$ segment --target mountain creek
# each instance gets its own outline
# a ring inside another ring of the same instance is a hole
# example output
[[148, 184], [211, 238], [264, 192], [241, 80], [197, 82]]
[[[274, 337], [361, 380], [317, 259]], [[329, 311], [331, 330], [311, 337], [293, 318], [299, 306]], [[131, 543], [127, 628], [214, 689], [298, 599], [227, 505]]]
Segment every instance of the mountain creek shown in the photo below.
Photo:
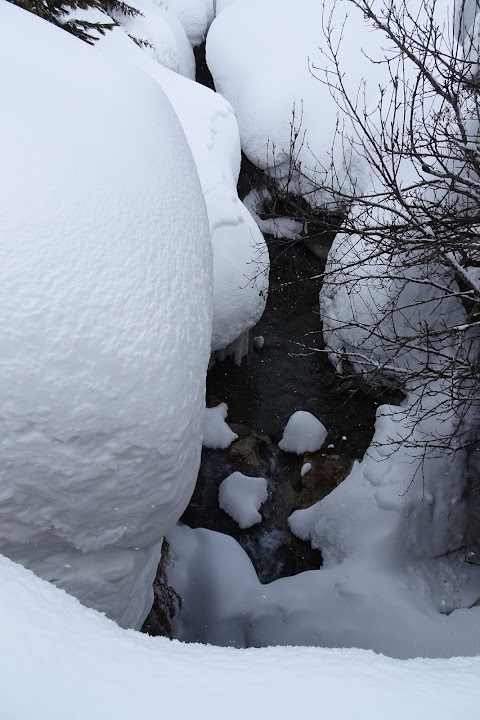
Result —
[[[285, 241], [266, 236], [270, 259], [269, 293], [264, 315], [250, 332], [249, 351], [238, 367], [231, 356], [212, 365], [207, 375], [206, 402], [209, 408], [224, 402], [228, 407], [227, 423], [239, 437], [225, 451], [204, 448], [195, 491], [180, 521], [192, 528], [204, 528], [231, 535], [247, 552], [262, 584], [322, 566], [321, 552], [292, 534], [287, 520], [293, 511], [311, 506], [327, 495], [348, 475], [355, 460], [363, 457], [373, 437], [376, 408], [383, 403], [399, 403], [400, 394], [381, 388], [374, 391], [351, 376], [339, 376], [329, 360], [323, 340], [319, 303], [320, 279], [334, 234], [325, 232], [314, 254], [303, 241]], [[219, 507], [218, 496], [220, 483], [234, 471], [267, 479], [269, 496], [261, 508], [262, 522], [242, 530], [234, 520]], [[289, 417], [297, 410], [309, 411], [325, 425], [329, 434], [320, 452], [297, 455], [281, 451], [277, 446]], [[262, 183], [262, 173], [244, 157], [237, 190], [241, 199]], [[204, 46], [196, 49], [197, 81], [214, 88], [205, 60]], [[155, 606], [143, 629], [156, 635]], [[300, 468], [308, 461], [312, 469], [302, 477]], [[162, 584], [164, 569], [161, 562], [156, 582]], [[168, 557], [167, 563], [176, 559]]]

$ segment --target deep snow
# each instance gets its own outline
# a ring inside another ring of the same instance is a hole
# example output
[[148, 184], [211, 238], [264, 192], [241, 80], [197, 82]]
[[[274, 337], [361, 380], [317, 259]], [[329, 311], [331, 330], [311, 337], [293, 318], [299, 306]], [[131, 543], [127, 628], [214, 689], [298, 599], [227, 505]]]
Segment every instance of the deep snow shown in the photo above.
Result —
[[446, 661], [418, 660], [401, 662], [360, 650], [331, 650], [316, 648], [273, 648], [246, 651], [198, 645], [187, 645], [123, 630], [96, 612], [81, 607], [76, 600], [4, 558], [0, 558], [0, 633], [2, 640], [0, 659], [0, 705], [2, 720], [106, 720], [133, 720], [171, 716], [179, 719], [224, 720], [226, 713], [233, 720], [244, 720], [249, 716], [289, 720], [300, 713], [311, 714], [317, 708], [324, 714], [337, 720], [404, 720], [408, 718], [435, 720], [476, 717], [480, 701], [480, 658], [459, 658]]
[[[204, 195], [209, 220], [214, 262], [213, 322], [211, 350], [215, 352], [229, 347], [245, 334], [260, 318], [265, 307], [268, 288], [269, 261], [268, 252], [263, 236], [249, 211], [239, 199], [236, 188], [240, 169], [240, 144], [238, 124], [230, 104], [220, 95], [190, 79], [194, 75], [188, 70], [192, 49], [170, 34], [168, 39], [172, 47], [165, 41], [154, 56], [144, 48], [139, 47], [127, 36], [137, 18], [126, 21], [119, 17], [120, 26], [99, 37], [94, 48], [114, 59], [122, 66], [132, 64], [140, 68], [156, 81], [166, 93], [179, 119], [193, 155]], [[148, 28], [169, 27], [172, 22], [171, 14], [154, 6]], [[77, 10], [75, 15], [89, 20], [100, 19], [98, 12], [90, 10]], [[241, 342], [231, 348], [232, 353], [236, 352], [238, 362], [246, 352]], [[145, 17], [150, 18], [150, 0], [140, 0]], [[144, 18], [137, 34], [139, 38], [144, 24]]]
[[207, 215], [194, 162], [176, 115], [159, 85], [132, 66], [120, 67], [69, 34], [2, 0], [0, 7], [0, 66], [2, 93], [0, 136], [4, 139], [0, 183], [0, 290], [2, 309], [2, 353], [0, 364], [1, 483], [0, 488], [0, 550], [126, 626], [140, 626], [149, 610], [162, 537], [181, 515], [192, 493], [200, 460], [205, 376], [209, 353], [211, 322], [211, 252]]

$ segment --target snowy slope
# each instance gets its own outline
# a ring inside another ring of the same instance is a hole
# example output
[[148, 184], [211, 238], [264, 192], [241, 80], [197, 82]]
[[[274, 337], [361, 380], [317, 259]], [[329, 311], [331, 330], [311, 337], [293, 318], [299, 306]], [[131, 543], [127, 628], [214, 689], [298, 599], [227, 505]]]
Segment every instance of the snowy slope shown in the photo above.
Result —
[[0, 4], [0, 42], [2, 169], [0, 180], [0, 290], [2, 309], [2, 353], [0, 361], [0, 420], [2, 443], [0, 470], [0, 552], [18, 560], [127, 626], [141, 624], [149, 608], [162, 535], [179, 518], [192, 492], [200, 457], [205, 373], [208, 360], [211, 325], [211, 256], [207, 216], [194, 162], [174, 111], [158, 84], [131, 66], [121, 68], [63, 31], [2, 0]]
[[131, 720], [172, 717], [182, 720], [223, 720], [226, 715], [233, 720], [262, 717], [289, 720], [300, 712], [308, 716], [318, 713], [339, 720], [447, 720], [477, 716], [480, 702], [480, 658], [443, 661], [419, 660], [400, 662], [360, 650], [328, 650], [317, 648], [273, 648], [243, 651], [178, 643], [125, 631], [95, 612], [81, 607], [77, 601], [7, 560], [0, 558], [0, 634], [3, 640], [0, 660], [0, 713], [3, 720], [106, 720]]

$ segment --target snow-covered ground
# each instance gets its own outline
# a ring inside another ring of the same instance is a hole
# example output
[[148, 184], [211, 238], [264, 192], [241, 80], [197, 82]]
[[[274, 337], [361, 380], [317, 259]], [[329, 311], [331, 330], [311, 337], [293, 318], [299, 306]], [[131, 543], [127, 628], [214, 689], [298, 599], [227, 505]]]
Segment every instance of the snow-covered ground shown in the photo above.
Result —
[[0, 293], [2, 300], [2, 354], [0, 364], [1, 483], [0, 488], [0, 550], [128, 627], [141, 625], [152, 604], [152, 588], [163, 535], [181, 515], [192, 493], [200, 461], [205, 379], [211, 332], [211, 250], [207, 215], [194, 161], [175, 113], [160, 86], [132, 65], [121, 67], [64, 31], [2, 0], [0, 4], [0, 65], [3, 69], [0, 132], [3, 142], [0, 183]]
[[480, 702], [480, 658], [398, 661], [360, 650], [330, 650], [318, 648], [275, 648], [244, 650], [185, 644], [123, 630], [94, 611], [83, 608], [76, 600], [4, 558], [0, 558], [0, 634], [2, 639], [0, 658], [0, 714], [3, 720], [106, 720], [139, 720], [145, 718], [173, 717], [179, 720], [224, 720], [226, 714], [233, 720], [261, 717], [289, 720], [294, 716], [318, 712], [338, 720], [451, 720], [455, 718], [476, 718]]

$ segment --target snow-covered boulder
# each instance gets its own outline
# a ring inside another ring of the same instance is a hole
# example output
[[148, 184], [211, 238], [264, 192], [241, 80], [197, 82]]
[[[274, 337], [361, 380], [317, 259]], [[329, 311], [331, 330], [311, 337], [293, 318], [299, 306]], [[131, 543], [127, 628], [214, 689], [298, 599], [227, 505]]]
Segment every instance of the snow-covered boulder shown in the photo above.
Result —
[[194, 157], [204, 194], [209, 219], [213, 253], [214, 290], [213, 303], [212, 351], [222, 350], [233, 343], [258, 322], [264, 310], [268, 291], [269, 255], [263, 236], [249, 211], [239, 199], [237, 192], [241, 153], [238, 124], [229, 103], [218, 93], [160, 68], [155, 75], [169, 98], [180, 120]]
[[[378, 253], [378, 246], [357, 235], [349, 236], [338, 234], [333, 243], [326, 264], [324, 281], [320, 294], [320, 308], [325, 342], [332, 361], [338, 371], [342, 373], [345, 358], [358, 373], [377, 382], [385, 381], [403, 384], [417, 372], [434, 360], [438, 368], [443, 361], [447, 364], [449, 355], [441, 349], [453, 342], [447, 328], [466, 321], [466, 317], [451, 270], [433, 262], [415, 265], [412, 252], [406, 260], [400, 256], [394, 258]], [[447, 297], [443, 288], [451, 288], [451, 294]]]
[[223, 510], [238, 524], [240, 528], [245, 529], [262, 521], [262, 517], [259, 511], [261, 506], [268, 497], [267, 484], [267, 480], [262, 477], [255, 477], [247, 476], [239, 472], [234, 472], [221, 482], [219, 489], [219, 506]]
[[[184, 28], [190, 43], [194, 46], [201, 44], [205, 37], [208, 28], [213, 19], [215, 11], [215, 0], [169, 0], [169, 7], [175, 14]], [[156, 4], [164, 2], [164, 0], [156, 0]]]
[[306, 411], [297, 411], [291, 415], [284, 430], [283, 436], [278, 445], [281, 450], [298, 454], [302, 454], [306, 452], [316, 452], [321, 448], [327, 436], [328, 432], [322, 423], [312, 414]]
[[119, 59], [128, 59], [138, 65], [152, 61], [154, 65], [158, 64], [178, 74], [195, 79], [195, 61], [193, 52], [183, 27], [176, 16], [169, 8], [165, 0], [160, 0], [156, 3], [151, 0], [132, 0], [129, 4], [137, 14], [125, 13], [112, 7], [108, 13], [97, 8], [89, 7], [82, 8], [78, 7], [65, 13], [63, 17], [64, 22], [75, 20], [92, 24], [107, 25], [110, 29], [103, 34], [91, 26], [88, 32], [94, 41], [94, 45], [119, 56]]
[[213, 323], [211, 348], [213, 352], [229, 348], [241, 359], [248, 347], [246, 332], [259, 320], [265, 307], [268, 290], [269, 256], [263, 236], [249, 211], [239, 199], [237, 189], [241, 154], [238, 124], [229, 103], [219, 94], [162, 67], [132, 42], [121, 28], [115, 28], [97, 41], [96, 48], [122, 63], [134, 63], [159, 83], [169, 98], [177, 114], [193, 154], [203, 191], [209, 219], [214, 262]]
[[0, 2], [0, 65], [3, 69], [0, 137], [4, 138], [0, 184], [0, 292], [2, 308], [2, 350], [0, 364], [0, 550], [126, 626], [139, 626], [149, 609], [162, 536], [183, 512], [193, 489], [200, 458], [205, 373], [210, 349], [211, 315], [211, 255], [207, 216], [194, 162], [175, 113], [159, 85], [134, 68], [113, 63], [67, 33], [6, 2]]
[[205, 408], [204, 412], [203, 429], [203, 446], [212, 449], [225, 449], [229, 447], [233, 441], [237, 439], [238, 435], [232, 431], [226, 422], [228, 411], [228, 407], [224, 402], [217, 406], [210, 408]]
[[[319, 205], [332, 199], [330, 193], [319, 189], [320, 185], [348, 192], [354, 187], [358, 190], [371, 173], [368, 164], [343, 141], [339, 129], [339, 109], [328, 86], [315, 77], [325, 80], [324, 68], [334, 71], [324, 31], [334, 6], [334, 1], [303, 0], [293, 3], [289, 0], [223, 0], [217, 7], [217, 15], [207, 36], [207, 61], [217, 89], [233, 106], [239, 124], [243, 151], [251, 161], [282, 184], [288, 182], [289, 192], [304, 194], [309, 202]], [[332, 42], [335, 47], [343, 35], [339, 56], [348, 69], [342, 80], [355, 100], [359, 94], [369, 107], [378, 101], [378, 84], [382, 77], [388, 83], [387, 67], [372, 64], [365, 54], [384, 57], [382, 34], [372, 33], [361, 12], [349, 3], [347, 23], [343, 4], [337, 4], [334, 16]], [[301, 174], [290, 174], [291, 143], [296, 130], [298, 134], [294, 152], [297, 167], [301, 165]], [[341, 115], [340, 126], [347, 120]], [[329, 78], [333, 83], [336, 77], [330, 74]], [[319, 190], [312, 194], [313, 186]]]

